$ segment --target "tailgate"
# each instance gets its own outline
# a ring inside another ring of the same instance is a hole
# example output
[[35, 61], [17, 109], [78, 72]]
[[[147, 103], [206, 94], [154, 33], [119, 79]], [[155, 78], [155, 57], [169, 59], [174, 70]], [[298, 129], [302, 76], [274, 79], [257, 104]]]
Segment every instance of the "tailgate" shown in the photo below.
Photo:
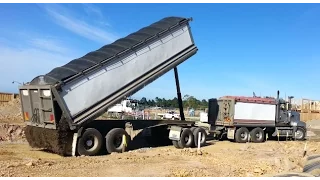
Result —
[[219, 112], [218, 117], [216, 123], [216, 125], [231, 126], [233, 126], [234, 110], [235, 100], [231, 99], [220, 99], [218, 100], [219, 108]]
[[54, 129], [56, 129], [55, 120], [56, 119], [55, 115], [55, 111], [54, 107], [55, 107], [51, 91], [51, 87], [49, 86], [34, 86], [24, 85], [19, 88], [20, 97], [21, 101], [22, 112], [23, 118], [26, 123], [31, 126], [36, 126]]

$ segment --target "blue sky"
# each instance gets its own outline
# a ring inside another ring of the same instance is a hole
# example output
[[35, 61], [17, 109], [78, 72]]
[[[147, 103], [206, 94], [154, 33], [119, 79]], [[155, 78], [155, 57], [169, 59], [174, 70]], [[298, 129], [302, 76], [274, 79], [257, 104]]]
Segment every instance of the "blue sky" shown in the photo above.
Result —
[[[46, 73], [55, 67], [60, 66], [68, 62], [115, 40], [163, 18], [167, 16], [174, 16], [193, 17], [194, 20], [191, 25], [193, 35], [199, 50], [197, 54], [178, 67], [182, 94], [189, 94], [201, 99], [205, 99], [227, 95], [246, 95], [251, 96], [253, 91], [258, 95], [275, 96], [278, 88], [282, 94], [292, 95], [298, 98], [320, 99], [320, 80], [318, 76], [320, 51], [320, 4], [314, 4], [0, 4], [0, 60], [0, 92], [17, 92], [17, 85], [10, 83], [14, 80], [24, 82], [32, 80], [35, 76]], [[173, 71], [170, 71], [134, 95], [137, 98], [146, 97], [150, 98], [159, 97], [171, 98], [176, 96], [175, 84]]]

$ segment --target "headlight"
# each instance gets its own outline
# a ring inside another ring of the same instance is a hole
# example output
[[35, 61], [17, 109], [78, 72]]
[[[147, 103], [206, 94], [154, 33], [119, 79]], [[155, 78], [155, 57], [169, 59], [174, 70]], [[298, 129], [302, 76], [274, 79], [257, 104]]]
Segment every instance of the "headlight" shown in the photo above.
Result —
[[291, 126], [297, 126], [297, 122], [291, 122]]

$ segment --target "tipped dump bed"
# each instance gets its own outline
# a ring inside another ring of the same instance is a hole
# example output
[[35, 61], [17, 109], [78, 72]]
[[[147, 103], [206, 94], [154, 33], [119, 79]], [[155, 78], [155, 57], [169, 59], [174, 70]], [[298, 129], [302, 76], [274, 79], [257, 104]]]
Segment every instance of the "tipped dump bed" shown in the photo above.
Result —
[[[133, 94], [189, 58], [195, 54], [198, 50], [194, 43], [190, 29], [189, 24], [190, 19], [178, 17], [167, 17], [123, 38], [118, 40], [95, 51], [89, 53], [80, 58], [71, 61], [63, 66], [55, 68], [48, 73], [42, 76], [35, 77], [29, 84], [19, 87], [21, 101], [24, 120], [27, 122], [26, 137], [31, 146], [37, 148], [43, 148], [62, 155], [69, 154], [72, 149], [73, 132], [77, 132], [87, 125], [94, 124], [95, 118], [106, 112], [107, 109], [127, 96]], [[111, 127], [103, 127], [104, 131], [113, 127], [124, 127], [126, 120], [117, 122], [124, 123], [120, 126], [116, 122], [103, 121], [105, 126], [113, 126]], [[154, 121], [150, 124], [156, 124], [160, 122]]]
[[[110, 107], [125, 97], [133, 94], [141, 89], [195, 54], [198, 50], [194, 43], [189, 24], [190, 19], [178, 17], [167, 17], [123, 38], [118, 40], [95, 51], [91, 52], [80, 58], [74, 60], [63, 66], [54, 68], [53, 70], [43, 76], [39, 76], [33, 79], [29, 85], [25, 85], [20, 88], [20, 92], [25, 91], [22, 97], [23, 105], [23, 109], [32, 115], [40, 110], [44, 115], [40, 115], [39, 119], [31, 121], [36, 125], [48, 123], [61, 118], [61, 112], [68, 121], [70, 125], [79, 125], [89, 120], [93, 120], [102, 114]], [[54, 98], [46, 91], [51, 90]], [[59, 108], [55, 107], [58, 103]], [[54, 111], [46, 112], [51, 109]], [[31, 94], [31, 100], [28, 95]], [[35, 119], [36, 115], [31, 118]]]
[[[157, 36], [167, 31], [180, 23], [185, 23], [189, 19], [178, 17], [168, 17], [161, 20], [139, 30], [123, 38], [119, 39], [112, 43], [104, 46], [97, 50], [88, 53], [84, 56], [80, 58], [75, 59], [64, 65], [60, 67], [55, 68], [44, 76], [39, 76], [33, 79], [30, 83], [31, 85], [48, 84], [54, 84], [59, 82], [64, 81], [69, 78], [88, 69], [96, 66], [102, 63], [105, 63], [122, 55], [132, 52], [147, 43], [157, 38]], [[44, 80], [41, 82], [42, 78]]]

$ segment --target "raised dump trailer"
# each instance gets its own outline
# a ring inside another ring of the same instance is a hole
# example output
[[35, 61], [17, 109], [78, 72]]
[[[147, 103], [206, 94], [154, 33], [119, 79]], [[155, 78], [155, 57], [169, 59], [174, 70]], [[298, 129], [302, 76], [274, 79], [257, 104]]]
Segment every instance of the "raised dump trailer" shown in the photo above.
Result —
[[300, 121], [300, 113], [291, 110], [291, 98], [288, 102], [279, 98], [279, 90], [278, 93], [277, 98], [267, 97], [254, 97], [232, 96], [225, 96], [218, 99], [210, 99], [209, 104], [208, 119], [202, 118], [202, 122], [208, 122], [211, 126], [209, 130], [221, 137], [226, 134], [228, 139], [233, 140], [240, 143], [244, 143], [250, 141], [258, 143], [262, 142], [266, 140], [266, 136], [271, 137], [277, 137], [275, 136], [292, 138], [298, 140], [304, 140], [306, 136], [306, 123]]
[[[138, 135], [141, 130], [151, 128], [151, 136], [159, 140], [160, 129], [151, 127], [164, 127], [170, 129], [170, 138], [175, 146], [179, 148], [188, 147], [194, 145], [194, 136], [189, 128], [194, 126], [194, 122], [189, 122], [184, 120], [180, 90], [178, 78], [177, 66], [195, 54], [198, 50], [193, 39], [189, 23], [191, 19], [176, 17], [167, 17], [140, 30], [88, 54], [80, 58], [71, 61], [63, 66], [55, 68], [47, 74], [36, 77], [29, 83], [19, 87], [24, 120], [27, 124], [26, 137], [31, 147], [44, 148], [62, 155], [76, 154], [87, 155], [95, 155], [105, 148], [109, 153], [122, 151], [122, 138], [125, 134], [127, 143]], [[182, 121], [144, 120], [95, 120], [109, 108], [128, 96], [133, 94], [165, 73], [174, 69]], [[195, 133], [204, 132], [202, 128], [191, 128]], [[185, 136], [192, 137], [185, 141], [179, 136]]]

